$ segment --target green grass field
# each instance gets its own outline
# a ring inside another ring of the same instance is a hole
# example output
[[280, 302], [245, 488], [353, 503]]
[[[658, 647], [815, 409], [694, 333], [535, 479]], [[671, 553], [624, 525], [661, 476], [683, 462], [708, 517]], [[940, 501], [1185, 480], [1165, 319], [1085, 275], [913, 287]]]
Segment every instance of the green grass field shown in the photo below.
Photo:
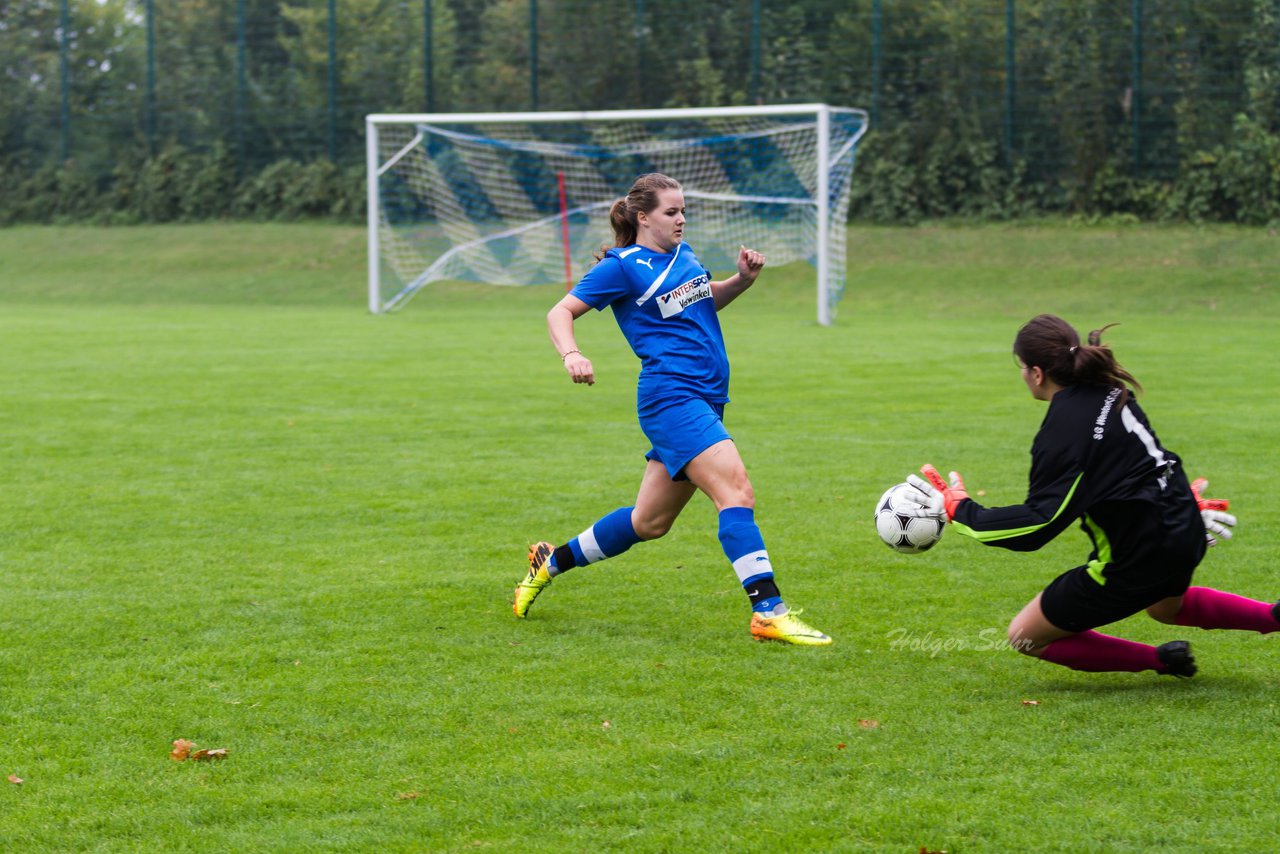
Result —
[[[1280, 537], [1277, 460], [1280, 237], [1258, 230], [1035, 226], [851, 230], [849, 288], [835, 327], [816, 326], [809, 268], [774, 269], [722, 316], [735, 373], [727, 421], [750, 467], [761, 525], [784, 593], [837, 642], [819, 650], [756, 644], [747, 635], [748, 604], [719, 548], [711, 505], [696, 498], [668, 537], [564, 577], [517, 623], [508, 602], [532, 539], [564, 541], [635, 495], [646, 446], [634, 418], [635, 362], [609, 316], [591, 315], [577, 325], [599, 381], [591, 388], [569, 384], [547, 339], [543, 316], [562, 289], [433, 285], [393, 317], [365, 313], [363, 231], [329, 226], [209, 226], [0, 230], [0, 848], [27, 851], [1255, 851], [1274, 848], [1280, 638], [1164, 627], [1139, 617], [1111, 629], [1137, 641], [1193, 640], [1202, 672], [1194, 680], [1071, 672], [999, 648], [1006, 623], [1029, 597], [1088, 550], [1076, 529], [1034, 555], [1014, 555], [950, 534], [929, 554], [899, 557], [877, 541], [869, 517], [878, 494], [924, 462], [961, 470], [988, 504], [1021, 500], [1031, 439], [1045, 409], [1027, 395], [1009, 352], [1014, 331], [1036, 312], [1057, 311], [1085, 330], [1119, 320], [1108, 341], [1147, 388], [1143, 401], [1162, 440], [1241, 517], [1235, 540], [1209, 554], [1197, 582], [1269, 600], [1280, 595], [1273, 545]], [[224, 762], [171, 762], [172, 740], [230, 750]]]

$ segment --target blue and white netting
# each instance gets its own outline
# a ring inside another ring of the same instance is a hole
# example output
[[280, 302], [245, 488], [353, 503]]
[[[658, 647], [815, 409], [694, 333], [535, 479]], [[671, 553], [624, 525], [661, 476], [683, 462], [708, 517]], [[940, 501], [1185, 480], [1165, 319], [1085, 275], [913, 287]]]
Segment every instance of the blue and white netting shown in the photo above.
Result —
[[[607, 212], [640, 173], [661, 172], [682, 182], [687, 206], [686, 238], [714, 273], [731, 272], [740, 243], [766, 253], [772, 266], [802, 259], [816, 264], [818, 248], [818, 116], [811, 114], [664, 119], [531, 122], [444, 123], [444, 117], [378, 125], [377, 234], [380, 267], [379, 310], [395, 309], [433, 280], [460, 280], [502, 285], [536, 285], [578, 280], [603, 246], [613, 243]], [[845, 227], [856, 144], [866, 127], [866, 113], [854, 110], [830, 110], [827, 157], [829, 295], [833, 306], [843, 289], [845, 277]]]

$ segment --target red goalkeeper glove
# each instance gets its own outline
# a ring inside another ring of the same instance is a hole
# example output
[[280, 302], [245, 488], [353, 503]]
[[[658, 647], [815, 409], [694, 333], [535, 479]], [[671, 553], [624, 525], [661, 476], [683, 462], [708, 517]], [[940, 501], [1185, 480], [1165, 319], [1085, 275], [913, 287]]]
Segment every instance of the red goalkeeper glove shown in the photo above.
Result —
[[933, 504], [939, 505], [937, 512], [945, 512], [949, 521], [953, 519], [958, 504], [969, 497], [962, 479], [958, 472], [950, 472], [950, 483], [944, 480], [938, 470], [930, 464], [925, 464], [921, 470], [928, 482], [913, 474], [908, 476], [908, 482], [928, 497]]
[[1202, 493], [1209, 486], [1206, 478], [1197, 478], [1191, 484], [1191, 489], [1201, 513], [1206, 530], [1206, 540], [1209, 547], [1216, 546], [1219, 539], [1227, 540], [1232, 537], [1231, 528], [1237, 524], [1237, 517], [1227, 512], [1230, 502], [1225, 499], [1207, 499], [1202, 497]]

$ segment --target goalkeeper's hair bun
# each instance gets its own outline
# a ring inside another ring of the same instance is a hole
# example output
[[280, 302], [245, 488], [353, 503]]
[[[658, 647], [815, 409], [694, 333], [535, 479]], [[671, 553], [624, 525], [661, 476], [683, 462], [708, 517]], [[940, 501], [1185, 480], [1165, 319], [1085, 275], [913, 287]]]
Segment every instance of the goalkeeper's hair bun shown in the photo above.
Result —
[[1027, 367], [1040, 367], [1051, 380], [1062, 386], [1081, 384], [1125, 389], [1122, 400], [1127, 400], [1129, 388], [1141, 391], [1141, 385], [1115, 358], [1109, 346], [1101, 343], [1101, 334], [1116, 324], [1111, 324], [1090, 332], [1084, 344], [1075, 329], [1060, 317], [1050, 314], [1041, 314], [1025, 324], [1016, 335], [1013, 348], [1014, 355]]

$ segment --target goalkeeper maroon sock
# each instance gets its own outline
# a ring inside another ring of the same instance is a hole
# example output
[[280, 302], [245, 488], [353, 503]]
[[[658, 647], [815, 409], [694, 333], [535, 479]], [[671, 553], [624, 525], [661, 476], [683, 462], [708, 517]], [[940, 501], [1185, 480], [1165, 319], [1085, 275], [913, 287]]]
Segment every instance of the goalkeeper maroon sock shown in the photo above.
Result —
[[1280, 625], [1273, 614], [1273, 604], [1210, 588], [1192, 587], [1185, 592], [1182, 607], [1175, 619], [1175, 624], [1206, 629], [1229, 629], [1250, 630], [1265, 634], [1280, 631]]
[[1091, 631], [1086, 631], [1075, 635], [1053, 641], [1044, 648], [1040, 655], [1041, 659], [1079, 671], [1094, 672], [1109, 672], [1113, 671], [1136, 672], [1150, 669], [1160, 671], [1164, 669], [1155, 647]]

